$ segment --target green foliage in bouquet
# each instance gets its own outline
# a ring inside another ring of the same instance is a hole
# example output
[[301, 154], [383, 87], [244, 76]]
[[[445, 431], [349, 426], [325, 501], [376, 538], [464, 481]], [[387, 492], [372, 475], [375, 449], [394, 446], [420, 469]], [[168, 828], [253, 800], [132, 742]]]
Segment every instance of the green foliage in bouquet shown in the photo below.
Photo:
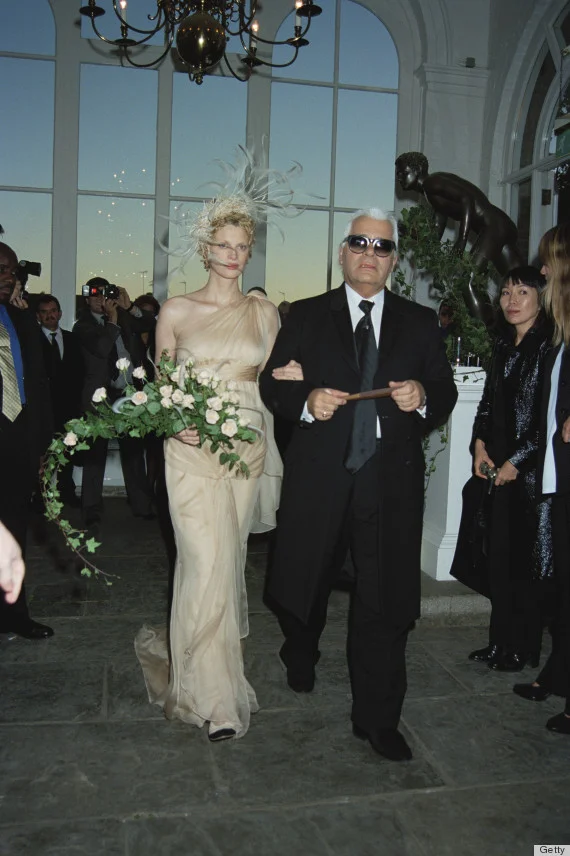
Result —
[[[202, 446], [207, 443], [212, 454], [219, 453], [220, 464], [236, 471], [237, 476], [249, 477], [249, 469], [234, 450], [234, 439], [251, 443], [257, 439], [258, 431], [249, 425], [249, 419], [239, 408], [239, 398], [233, 381], [224, 382], [215, 374], [206, 369], [194, 370], [191, 358], [178, 365], [164, 352], [158, 367], [157, 380], [147, 381], [143, 367], [133, 369], [133, 377], [140, 381], [142, 388], [138, 390], [131, 384], [126, 384], [123, 397], [109, 405], [105, 388], [97, 389], [93, 395], [93, 409], [82, 417], [66, 423], [64, 432], [53, 439], [47, 451], [41, 482], [46, 517], [58, 526], [67, 544], [81, 559], [85, 566], [81, 573], [86, 576], [99, 575], [110, 585], [110, 576], [96, 567], [86, 554], [93, 554], [100, 545], [94, 538], [87, 538], [85, 531], [74, 528], [69, 521], [61, 518], [63, 508], [57, 484], [58, 474], [75, 453], [88, 450], [92, 442], [99, 438], [109, 439], [124, 436], [141, 438], [151, 433], [168, 439], [186, 428], [196, 428]], [[122, 358], [116, 362], [118, 370], [126, 375], [130, 365], [129, 360]]]
[[[458, 252], [450, 240], [440, 241], [435, 226], [435, 216], [433, 210], [425, 205], [418, 205], [403, 210], [399, 228], [399, 256], [408, 262], [413, 278], [411, 282], [407, 281], [405, 272], [400, 265], [393, 274], [396, 292], [410, 299], [415, 299], [415, 276], [420, 273], [429, 276], [439, 301], [445, 300], [454, 310], [453, 321], [456, 335], [461, 337], [462, 350], [480, 357], [484, 364], [490, 358], [492, 345], [486, 325], [469, 315], [462, 292], [471, 277], [476, 294], [487, 296], [489, 274], [474, 271], [472, 257], [466, 252]], [[454, 344], [452, 338], [448, 337], [446, 345], [450, 359], [456, 356], [453, 352]]]

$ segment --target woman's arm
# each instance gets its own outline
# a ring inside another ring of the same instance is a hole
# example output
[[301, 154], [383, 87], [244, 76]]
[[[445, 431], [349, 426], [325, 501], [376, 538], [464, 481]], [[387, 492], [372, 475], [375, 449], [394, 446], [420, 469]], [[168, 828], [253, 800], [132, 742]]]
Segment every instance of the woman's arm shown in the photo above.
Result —
[[162, 307], [157, 321], [155, 341], [155, 352], [154, 359], [156, 364], [158, 364], [164, 351], [172, 358], [176, 358], [176, 322], [179, 314], [176, 305], [173, 300], [168, 300]]
[[261, 307], [264, 315], [266, 336], [265, 347], [265, 353], [263, 361], [258, 370], [259, 374], [262, 372], [266, 364], [273, 349], [279, 328], [279, 315], [277, 310], [273, 303], [266, 299], [259, 301]]

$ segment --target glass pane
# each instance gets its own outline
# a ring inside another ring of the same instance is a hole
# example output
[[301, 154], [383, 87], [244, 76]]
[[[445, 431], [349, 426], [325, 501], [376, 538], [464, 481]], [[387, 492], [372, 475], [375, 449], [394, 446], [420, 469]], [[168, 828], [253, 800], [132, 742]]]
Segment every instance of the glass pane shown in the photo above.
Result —
[[78, 188], [101, 191], [154, 194], [155, 178], [157, 104], [157, 71], [88, 65], [83, 65], [81, 69], [79, 159]]
[[94, 276], [101, 276], [118, 285], [125, 287], [132, 299], [141, 294], [151, 290], [154, 258], [154, 201], [107, 196], [103, 197], [80, 196], [78, 202], [78, 223], [77, 292], [80, 293], [81, 285]]
[[517, 211], [518, 245], [520, 249], [523, 259], [528, 259], [529, 249], [530, 227], [531, 203], [531, 179], [529, 178], [520, 183], [516, 188], [518, 198]]
[[375, 15], [357, 3], [344, 0], [341, 7], [339, 78], [340, 83], [395, 89], [398, 87], [398, 73], [399, 65], [395, 45], [387, 29]]
[[15, 59], [0, 57], [0, 77], [3, 89], [4, 113], [16, 118], [11, 133], [4, 127], [0, 136], [0, 184], [16, 186], [51, 188], [53, 178], [54, 91], [54, 63], [50, 61]]
[[[397, 116], [397, 95], [381, 93], [351, 91], [339, 91], [338, 111], [335, 202], [336, 207], [360, 208], [377, 205], [388, 210], [393, 210], [395, 186], [394, 167], [396, 152]], [[355, 137], [355, 128], [360, 130]]]
[[267, 237], [266, 268], [266, 288], [269, 298], [277, 305], [283, 300], [294, 301], [326, 291], [327, 276], [328, 212], [304, 211], [300, 216], [280, 223], [284, 235], [284, 239], [276, 229], [269, 228]]
[[185, 196], [213, 196], [213, 191], [206, 182], [224, 180], [224, 172], [212, 161], [219, 159], [234, 163], [237, 144], [245, 144], [247, 86], [233, 78], [209, 77], [202, 87], [190, 83], [186, 74], [174, 74], [173, 101], [171, 175], [171, 194]]
[[560, 25], [560, 27], [563, 37], [564, 41], [564, 45], [570, 45], [570, 14], [567, 14], [564, 18]]
[[[273, 83], [272, 88], [270, 146], [270, 167], [286, 172], [296, 160], [303, 168], [302, 174], [294, 183], [294, 189], [303, 189], [304, 196], [299, 200], [314, 204], [328, 204], [330, 187], [333, 91], [328, 88], [281, 83]], [[303, 117], [302, 125], [297, 132], [291, 132], [299, 125], [299, 117]]]
[[548, 51], [539, 70], [529, 105], [521, 143], [520, 168], [530, 165], [533, 161], [535, 138], [541, 111], [549, 89], [554, 79], [556, 72], [551, 55]]
[[[168, 297], [176, 296], [196, 291], [205, 284], [207, 276], [200, 257], [196, 256], [190, 259], [184, 266], [184, 270], [178, 270], [180, 259], [175, 255], [168, 255]], [[201, 210], [202, 203], [182, 203], [171, 202], [170, 215], [172, 219], [176, 218], [178, 212], [186, 212], [190, 218]], [[178, 227], [171, 221], [169, 231], [169, 248], [174, 251], [184, 248], [184, 242], [179, 234]]]
[[[0, 51], [48, 55], [55, 56], [55, 22], [48, 0], [3, 0], [0, 4]], [[7, 79], [3, 77], [4, 85]]]
[[50, 193], [5, 192], [0, 192], [1, 224], [5, 231], [0, 240], [12, 247], [19, 259], [38, 262], [43, 266], [40, 278], [30, 276], [26, 287], [30, 293], [47, 293], [51, 291], [51, 264], [52, 198]]
[[[126, 20], [133, 27], [146, 31], [154, 29], [154, 24], [148, 20], [148, 16], [156, 15], [157, 9], [156, 0], [128, 0], [126, 11]], [[96, 25], [101, 34], [110, 39], [117, 39], [121, 37], [120, 22], [113, 8], [113, 0], [97, 0], [97, 5], [105, 11], [105, 15], [96, 19]], [[92, 28], [90, 18], [86, 16], [81, 16], [81, 36], [88, 39], [97, 37]], [[164, 29], [144, 43], [151, 45], [164, 45]], [[145, 38], [145, 34], [131, 31], [128, 37], [136, 40]], [[86, 1], [80, 5], [88, 5]], [[139, 54], [139, 59], [144, 59]]]
[[[335, 23], [334, 3], [329, 2], [319, 3], [323, 9], [323, 13], [312, 20], [309, 31], [305, 37], [310, 44], [301, 48], [296, 60], [291, 66], [284, 68], [276, 68], [273, 72], [274, 77], [280, 77], [332, 82], [334, 65]], [[295, 16], [292, 12], [283, 22], [276, 36], [276, 40], [285, 40], [293, 37]], [[273, 61], [279, 63], [290, 62], [294, 53], [288, 45], [274, 47], [273, 52]], [[307, 19], [303, 18], [300, 23], [304, 27]]]

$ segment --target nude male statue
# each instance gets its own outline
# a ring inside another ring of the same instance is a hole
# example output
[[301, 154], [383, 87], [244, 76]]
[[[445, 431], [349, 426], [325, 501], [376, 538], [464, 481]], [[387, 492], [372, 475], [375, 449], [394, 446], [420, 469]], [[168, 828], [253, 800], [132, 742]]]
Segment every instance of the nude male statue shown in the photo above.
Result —
[[517, 227], [504, 211], [492, 204], [482, 191], [470, 182], [452, 173], [438, 172], [428, 175], [428, 159], [421, 152], [408, 152], [399, 156], [396, 161], [396, 176], [403, 189], [417, 191], [423, 194], [434, 210], [439, 237], [441, 238], [448, 219], [459, 221], [460, 227], [456, 247], [461, 253], [465, 250], [470, 231], [477, 235], [471, 251], [476, 268], [482, 270], [490, 260], [503, 276], [511, 269], [524, 263], [517, 246]]

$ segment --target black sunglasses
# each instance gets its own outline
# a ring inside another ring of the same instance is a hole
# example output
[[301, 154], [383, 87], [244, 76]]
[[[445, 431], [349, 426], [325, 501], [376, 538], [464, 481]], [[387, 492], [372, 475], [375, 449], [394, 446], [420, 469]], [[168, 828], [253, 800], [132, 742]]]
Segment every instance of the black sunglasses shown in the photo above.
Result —
[[384, 258], [390, 255], [395, 250], [396, 245], [393, 240], [381, 238], [372, 238], [362, 235], [349, 235], [344, 239], [350, 251], [356, 254], [361, 254], [365, 252], [370, 245], [372, 245], [376, 256]]

